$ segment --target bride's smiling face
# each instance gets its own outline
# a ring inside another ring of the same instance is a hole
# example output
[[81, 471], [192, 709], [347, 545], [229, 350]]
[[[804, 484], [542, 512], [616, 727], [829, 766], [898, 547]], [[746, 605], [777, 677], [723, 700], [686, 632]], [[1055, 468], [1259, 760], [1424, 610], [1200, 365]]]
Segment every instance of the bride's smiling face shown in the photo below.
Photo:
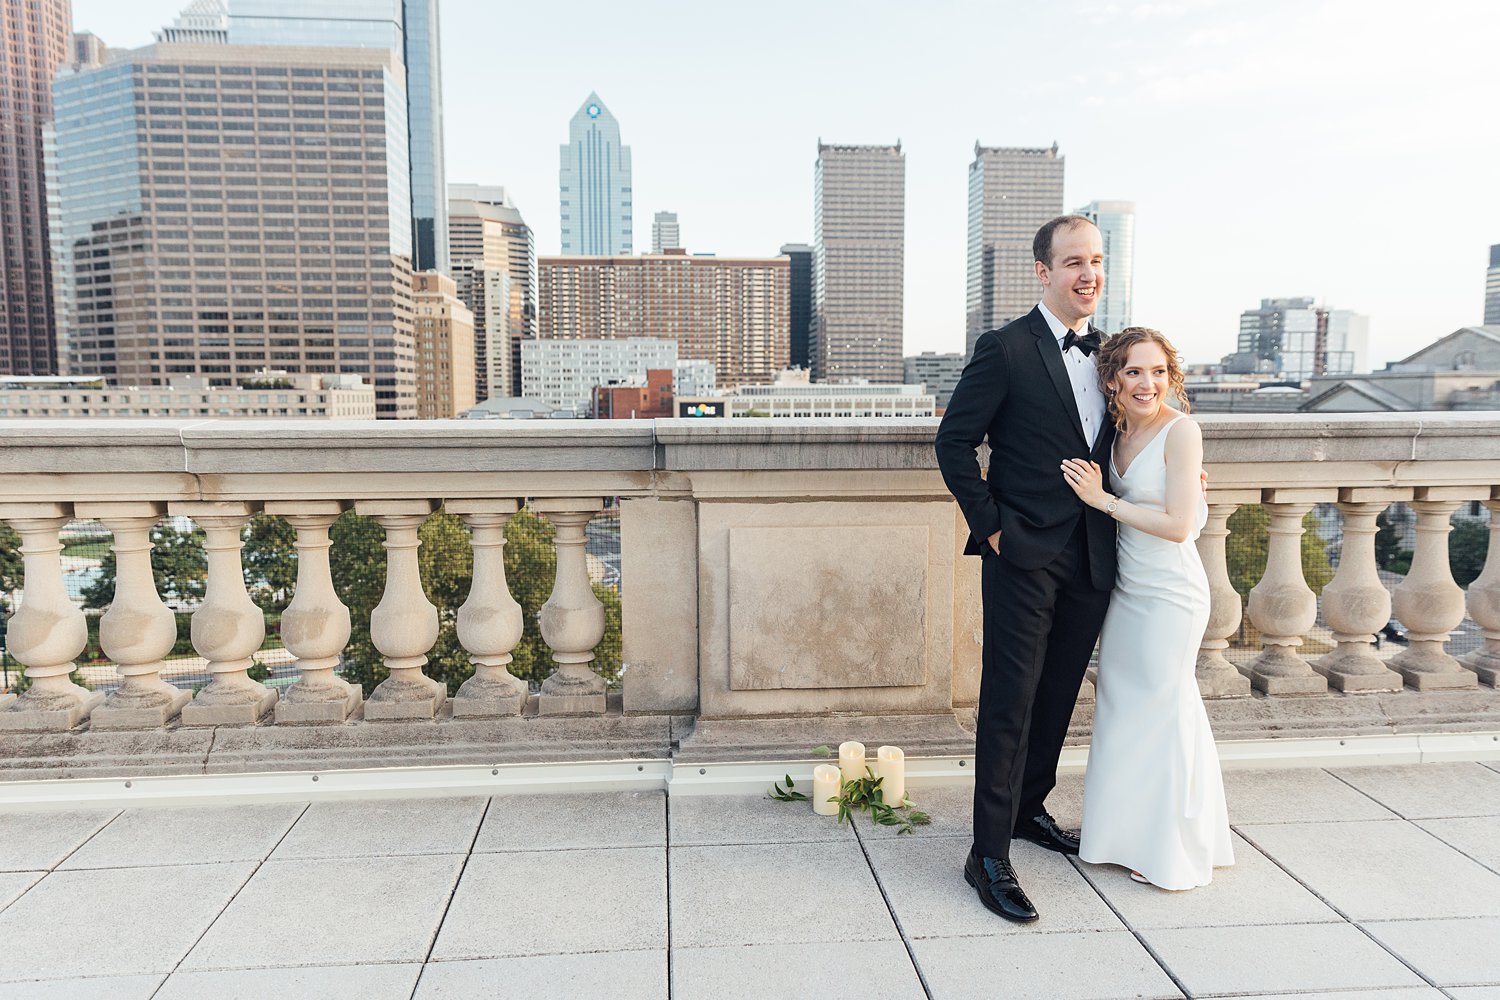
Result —
[[1151, 341], [1144, 341], [1130, 348], [1125, 363], [1112, 383], [1117, 404], [1125, 414], [1128, 425], [1139, 427], [1149, 423], [1166, 404], [1166, 398], [1169, 391], [1169, 373], [1167, 359], [1161, 346]]

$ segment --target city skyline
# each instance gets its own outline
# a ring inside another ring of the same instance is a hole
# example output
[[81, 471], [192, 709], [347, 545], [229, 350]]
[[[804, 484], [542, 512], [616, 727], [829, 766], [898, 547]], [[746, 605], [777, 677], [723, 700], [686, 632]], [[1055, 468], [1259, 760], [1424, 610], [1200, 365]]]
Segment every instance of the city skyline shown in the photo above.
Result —
[[[1120, 197], [1139, 206], [1134, 320], [1166, 331], [1193, 361], [1213, 361], [1234, 347], [1240, 312], [1265, 297], [1309, 295], [1371, 316], [1371, 362], [1377, 367], [1481, 316], [1484, 255], [1500, 234], [1500, 206], [1486, 174], [1488, 138], [1473, 127], [1463, 102], [1430, 100], [1430, 93], [1485, 93], [1485, 41], [1500, 29], [1500, 11], [1487, 4], [1437, 0], [1417, 23], [1387, 23], [1349, 0], [1261, 5], [1252, 19], [1207, 0], [1116, 5], [1085, 1], [1042, 10], [1002, 11], [936, 3], [911, 30], [891, 31], [892, 16], [842, 3], [808, 9], [772, 3], [765, 18], [729, 27], [727, 11], [703, 21], [588, 3], [563, 23], [539, 10], [492, 11], [451, 0], [443, 6], [448, 179], [505, 185], [535, 228], [539, 254], [558, 250], [556, 142], [580, 95], [596, 89], [624, 123], [635, 154], [634, 197], [641, 206], [670, 205], [693, 220], [692, 249], [728, 254], [770, 255], [783, 243], [811, 241], [813, 144], [901, 141], [909, 157], [905, 353], [962, 351], [964, 342], [965, 172], [974, 143], [1060, 147], [1069, 158], [1065, 205]], [[74, 23], [123, 48], [143, 44], [185, 4], [142, 0], [125, 11], [99, 0], [74, 0]], [[453, 121], [485, 122], [493, 93], [530, 94], [505, 112], [503, 129], [454, 128]], [[680, 89], [643, 55], [665, 44], [683, 59], [673, 76], [707, 84]], [[960, 57], [986, 37], [1005, 60]], [[764, 57], [769, 51], [811, 71], [780, 75]], [[494, 37], [526, 38], [501, 61], [491, 55]], [[718, 27], [736, 34], [734, 51], [703, 43]], [[781, 27], [795, 10], [802, 30], [790, 36]], [[1077, 70], [1058, 70], [1059, 58], [1072, 51]], [[1387, 70], [1397, 51], [1406, 69], [1398, 77]], [[1259, 142], [1262, 135], [1284, 134], [1287, 142]]]

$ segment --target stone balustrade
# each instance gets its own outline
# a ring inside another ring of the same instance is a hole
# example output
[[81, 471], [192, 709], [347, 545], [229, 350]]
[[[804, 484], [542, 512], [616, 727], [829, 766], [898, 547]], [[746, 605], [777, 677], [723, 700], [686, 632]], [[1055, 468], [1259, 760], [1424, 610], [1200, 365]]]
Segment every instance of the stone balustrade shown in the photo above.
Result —
[[[742, 419], [691, 421], [349, 423], [0, 421], [0, 514], [21, 536], [25, 593], [9, 624], [9, 649], [31, 680], [25, 694], [0, 702], [0, 731], [342, 725], [534, 716], [692, 716], [703, 721], [858, 713], [867, 716], [953, 716], [978, 700], [980, 617], [978, 564], [961, 556], [966, 529], [936, 470], [931, 444], [937, 421]], [[1487, 413], [1203, 417], [1210, 515], [1198, 544], [1209, 572], [1214, 607], [1196, 670], [1206, 699], [1495, 687], [1500, 669], [1500, 519], [1491, 520], [1489, 562], [1465, 594], [1453, 580], [1446, 549], [1450, 514], [1466, 500], [1500, 513], [1500, 417]], [[348, 508], [380, 524], [388, 557], [383, 596], [367, 624], [390, 675], [366, 697], [335, 673], [352, 625], [329, 572], [330, 525]], [[160, 676], [176, 625], [151, 579], [149, 529], [164, 515], [188, 516], [205, 531], [208, 588], [190, 623], [193, 648], [208, 661], [212, 680], [193, 698]], [[279, 693], [248, 676], [265, 620], [247, 594], [240, 534], [257, 512], [284, 518], [296, 532], [297, 582], [281, 631], [301, 678]], [[457, 635], [476, 670], [455, 693], [423, 672], [440, 624], [418, 576], [418, 528], [438, 509], [457, 515], [471, 534], [474, 584], [457, 614]], [[107, 698], [68, 680], [86, 641], [84, 616], [63, 589], [59, 531], [72, 519], [98, 519], [113, 535], [117, 597], [100, 622], [101, 648], [117, 666], [122, 685]], [[556, 579], [538, 622], [555, 667], [536, 697], [506, 668], [523, 633], [522, 609], [506, 586], [504, 526], [523, 506], [555, 526]], [[617, 703], [591, 665], [605, 625], [584, 558], [585, 529], [609, 497], [620, 498], [624, 675]], [[1302, 651], [1320, 607], [1302, 572], [1303, 516], [1317, 503], [1335, 503], [1345, 526], [1337, 572], [1321, 596], [1333, 648], [1313, 658]], [[1269, 520], [1267, 565], [1243, 606], [1225, 567], [1229, 518], [1244, 504], [1262, 504]], [[1409, 502], [1417, 518], [1412, 568], [1392, 597], [1376, 572], [1375, 517], [1393, 501]], [[1460, 660], [1445, 651], [1446, 636], [1468, 614], [1483, 630], [1485, 646]], [[1375, 654], [1375, 637], [1393, 611], [1408, 629], [1409, 646], [1389, 661]], [[1244, 622], [1253, 627], [1260, 653], [1233, 663], [1225, 653]]]

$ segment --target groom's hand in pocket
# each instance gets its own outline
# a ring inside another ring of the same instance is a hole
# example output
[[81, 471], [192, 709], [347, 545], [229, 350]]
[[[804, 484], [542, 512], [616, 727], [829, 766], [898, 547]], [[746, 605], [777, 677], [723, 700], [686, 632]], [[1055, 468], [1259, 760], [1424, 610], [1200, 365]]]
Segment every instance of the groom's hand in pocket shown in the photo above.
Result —
[[999, 554], [999, 542], [1001, 535], [1001, 531], [997, 531], [992, 535], [988, 537], [987, 542], [992, 549], [997, 554]]

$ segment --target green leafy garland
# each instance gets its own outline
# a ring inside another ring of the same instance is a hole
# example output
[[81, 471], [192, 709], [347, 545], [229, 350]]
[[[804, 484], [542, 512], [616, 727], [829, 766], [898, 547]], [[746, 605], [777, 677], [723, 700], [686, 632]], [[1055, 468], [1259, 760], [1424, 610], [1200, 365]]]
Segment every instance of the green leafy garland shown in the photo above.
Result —
[[[855, 811], [869, 810], [873, 822], [879, 825], [898, 827], [897, 834], [913, 834], [915, 825], [927, 825], [932, 821], [928, 814], [916, 808], [908, 795], [898, 807], [885, 803], [881, 777], [876, 777], [867, 765], [864, 777], [842, 782], [837, 800], [838, 810], [837, 818], [840, 824], [849, 819]], [[795, 790], [794, 780], [788, 774], [784, 776], [786, 788], [775, 782], [769, 794], [776, 801], [810, 801], [810, 796]], [[820, 756], [828, 756], [831, 750], [826, 745], [813, 751]]]

